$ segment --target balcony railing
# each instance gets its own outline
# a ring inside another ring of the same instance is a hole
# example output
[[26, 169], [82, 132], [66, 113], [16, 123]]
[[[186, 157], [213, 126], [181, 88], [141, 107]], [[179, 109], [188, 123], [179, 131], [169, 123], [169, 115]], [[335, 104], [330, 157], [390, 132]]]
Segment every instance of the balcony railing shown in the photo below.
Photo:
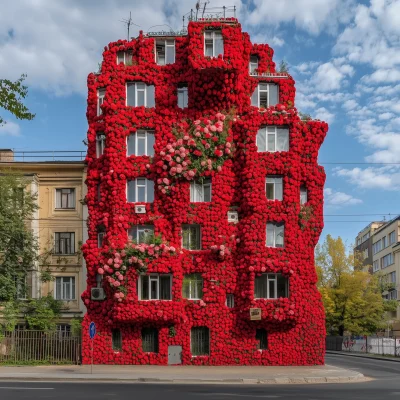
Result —
[[289, 77], [288, 74], [282, 73], [276, 72], [278, 73], [260, 73], [252, 71], [251, 73], [250, 71], [250, 76], [255, 77], [260, 77], [279, 78], [286, 79]]
[[46, 150], [41, 151], [2, 151], [0, 157], [0, 162], [41, 162], [62, 161], [79, 162], [84, 160], [86, 155], [86, 151], [66, 151]]

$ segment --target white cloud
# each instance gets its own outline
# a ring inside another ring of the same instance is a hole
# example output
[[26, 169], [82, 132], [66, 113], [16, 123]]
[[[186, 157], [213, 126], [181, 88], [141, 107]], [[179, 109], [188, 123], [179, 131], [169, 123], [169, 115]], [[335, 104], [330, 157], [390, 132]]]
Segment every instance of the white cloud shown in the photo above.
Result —
[[354, 99], [349, 99], [351, 100], [347, 100], [343, 105], [343, 109], [344, 108], [348, 111], [354, 110], [354, 109], [358, 108], [359, 105], [358, 104]]
[[329, 188], [325, 188], [324, 191], [325, 202], [327, 205], [336, 206], [341, 206], [352, 205], [361, 204], [363, 201], [350, 195], [343, 192], [337, 191], [332, 190], [334, 189]]
[[304, 62], [300, 64], [293, 67], [295, 71], [297, 71], [302, 74], [306, 75], [310, 75], [314, 72], [316, 67], [321, 64], [321, 62], [317, 62], [316, 61], [312, 62]]
[[20, 131], [20, 127], [18, 124], [11, 121], [6, 121], [6, 122], [4, 125], [0, 126], [0, 136], [12, 136], [16, 137], [21, 136]]
[[319, 119], [328, 123], [329, 124], [331, 124], [334, 120], [335, 115], [328, 111], [326, 108], [322, 107], [316, 110], [314, 115], [312, 116], [315, 117], [317, 119]]
[[383, 68], [377, 70], [370, 75], [367, 75], [363, 77], [363, 81], [374, 84], [377, 83], [382, 83], [387, 82], [387, 83], [400, 81], [400, 69], [393, 68], [389, 69], [383, 69]]
[[340, 89], [344, 80], [348, 77], [353, 76], [354, 72], [354, 68], [347, 64], [341, 64], [335, 60], [332, 62], [328, 62], [323, 64], [318, 67], [316, 72], [312, 79], [312, 81], [315, 85], [318, 90], [323, 91], [332, 91]]

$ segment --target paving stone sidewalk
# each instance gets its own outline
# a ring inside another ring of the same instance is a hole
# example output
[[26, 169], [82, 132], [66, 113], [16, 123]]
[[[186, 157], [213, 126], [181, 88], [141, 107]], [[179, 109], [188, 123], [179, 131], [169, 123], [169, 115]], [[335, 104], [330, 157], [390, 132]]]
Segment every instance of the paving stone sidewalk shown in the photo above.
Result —
[[303, 367], [283, 366], [279, 367], [225, 366], [136, 366], [118, 366], [94, 365], [92, 374], [90, 365], [81, 366], [42, 366], [32, 367], [24, 366], [20, 367], [10, 366], [0, 366], [0, 381], [14, 381], [86, 381], [125, 382], [172, 383], [181, 383], [250, 384], [297, 384], [358, 382], [368, 380], [361, 373], [328, 365], [322, 366]]

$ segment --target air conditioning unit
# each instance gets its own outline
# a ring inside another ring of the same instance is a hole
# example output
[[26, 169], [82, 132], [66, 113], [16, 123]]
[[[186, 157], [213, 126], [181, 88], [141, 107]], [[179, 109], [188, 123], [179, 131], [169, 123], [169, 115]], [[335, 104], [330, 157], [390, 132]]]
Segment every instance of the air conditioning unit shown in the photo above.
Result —
[[105, 299], [106, 297], [105, 292], [103, 288], [91, 288], [91, 300], [98, 301], [106, 300]]
[[239, 222], [238, 213], [237, 211], [228, 211], [228, 222], [237, 223]]
[[135, 205], [135, 213], [140, 214], [145, 214], [146, 212], [146, 207], [143, 205]]

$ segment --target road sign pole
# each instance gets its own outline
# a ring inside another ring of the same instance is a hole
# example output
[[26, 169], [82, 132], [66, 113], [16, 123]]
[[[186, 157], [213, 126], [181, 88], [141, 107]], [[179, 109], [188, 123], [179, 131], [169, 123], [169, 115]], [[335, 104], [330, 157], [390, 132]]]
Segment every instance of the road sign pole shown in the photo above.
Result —
[[91, 342], [91, 374], [93, 374], [93, 350], [94, 342], [93, 344], [94, 339], [92, 339]]
[[93, 354], [94, 342], [94, 338], [96, 334], [96, 326], [94, 322], [91, 322], [89, 326], [89, 334], [91, 341], [91, 375], [93, 372]]

